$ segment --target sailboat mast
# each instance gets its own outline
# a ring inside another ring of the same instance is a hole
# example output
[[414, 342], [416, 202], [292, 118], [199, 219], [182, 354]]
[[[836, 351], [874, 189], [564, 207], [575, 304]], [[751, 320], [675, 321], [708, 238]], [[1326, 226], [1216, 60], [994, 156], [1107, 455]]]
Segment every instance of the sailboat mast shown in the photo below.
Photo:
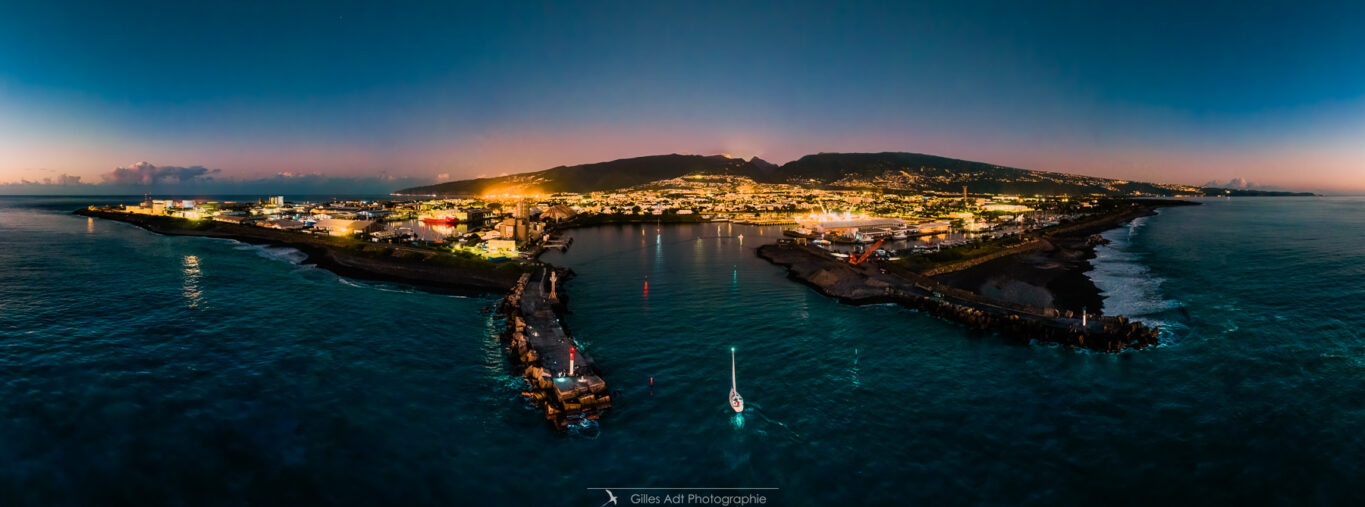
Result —
[[737, 390], [737, 386], [735, 370], [735, 352], [732, 347], [732, 391]]

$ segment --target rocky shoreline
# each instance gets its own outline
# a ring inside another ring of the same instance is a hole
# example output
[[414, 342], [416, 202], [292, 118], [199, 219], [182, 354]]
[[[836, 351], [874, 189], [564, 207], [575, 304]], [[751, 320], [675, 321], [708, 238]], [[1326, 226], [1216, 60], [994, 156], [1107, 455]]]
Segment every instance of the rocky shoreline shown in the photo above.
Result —
[[346, 277], [365, 280], [410, 284], [430, 291], [462, 294], [505, 293], [513, 287], [521, 274], [520, 269], [509, 269], [489, 263], [485, 266], [469, 267], [474, 262], [448, 254], [403, 245], [371, 244], [355, 241], [347, 242], [338, 238], [213, 221], [190, 221], [178, 218], [84, 209], [72, 212], [77, 215], [125, 222], [162, 235], [191, 236], [231, 239], [248, 243], [293, 248], [302, 252], [307, 256], [304, 262]]

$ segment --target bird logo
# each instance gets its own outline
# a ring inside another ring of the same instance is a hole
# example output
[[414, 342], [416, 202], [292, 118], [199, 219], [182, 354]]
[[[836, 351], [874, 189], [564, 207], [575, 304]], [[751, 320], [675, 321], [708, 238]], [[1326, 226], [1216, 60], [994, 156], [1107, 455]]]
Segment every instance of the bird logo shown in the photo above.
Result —
[[617, 505], [617, 497], [609, 490], [604, 490], [609, 496], [609, 500], [605, 502], [599, 507], [604, 507], [609, 504], [613, 505]]

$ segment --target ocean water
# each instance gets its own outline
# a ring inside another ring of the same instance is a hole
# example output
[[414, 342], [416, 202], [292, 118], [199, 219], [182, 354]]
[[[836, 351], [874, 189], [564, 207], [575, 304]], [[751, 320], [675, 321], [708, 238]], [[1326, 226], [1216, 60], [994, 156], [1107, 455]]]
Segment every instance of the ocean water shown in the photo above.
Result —
[[[1365, 200], [1356, 198], [1210, 199], [1205, 206], [1174, 208], [1105, 234], [1114, 242], [1099, 251], [1093, 276], [1107, 296], [1105, 312], [1127, 314], [1164, 327], [1164, 346], [1110, 356], [1050, 346], [1020, 345], [894, 306], [845, 307], [794, 282], [752, 252], [778, 230], [730, 225], [612, 226], [576, 231], [572, 250], [544, 258], [575, 269], [567, 324], [621, 394], [594, 436], [556, 434], [519, 400], [520, 385], [501, 356], [492, 308], [498, 297], [461, 298], [344, 279], [299, 263], [298, 253], [213, 239], [158, 236], [127, 225], [68, 215], [89, 198], [0, 198], [0, 505], [245, 505], [284, 504], [603, 505], [606, 486], [628, 503], [628, 488], [763, 488], [769, 505], [1360, 504], [1365, 476], [1365, 342]], [[738, 386], [749, 408], [738, 417], [727, 406], [730, 346], [738, 351]]]

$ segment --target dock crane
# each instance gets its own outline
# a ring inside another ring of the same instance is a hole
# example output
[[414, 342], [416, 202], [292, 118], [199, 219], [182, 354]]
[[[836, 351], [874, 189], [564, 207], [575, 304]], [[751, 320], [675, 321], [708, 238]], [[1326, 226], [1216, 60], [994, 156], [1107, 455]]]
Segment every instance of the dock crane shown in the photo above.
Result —
[[849, 260], [850, 264], [857, 265], [864, 261], [872, 255], [882, 244], [886, 238], [882, 237], [877, 240], [873, 245], [865, 250], [861, 255], [851, 256]]

